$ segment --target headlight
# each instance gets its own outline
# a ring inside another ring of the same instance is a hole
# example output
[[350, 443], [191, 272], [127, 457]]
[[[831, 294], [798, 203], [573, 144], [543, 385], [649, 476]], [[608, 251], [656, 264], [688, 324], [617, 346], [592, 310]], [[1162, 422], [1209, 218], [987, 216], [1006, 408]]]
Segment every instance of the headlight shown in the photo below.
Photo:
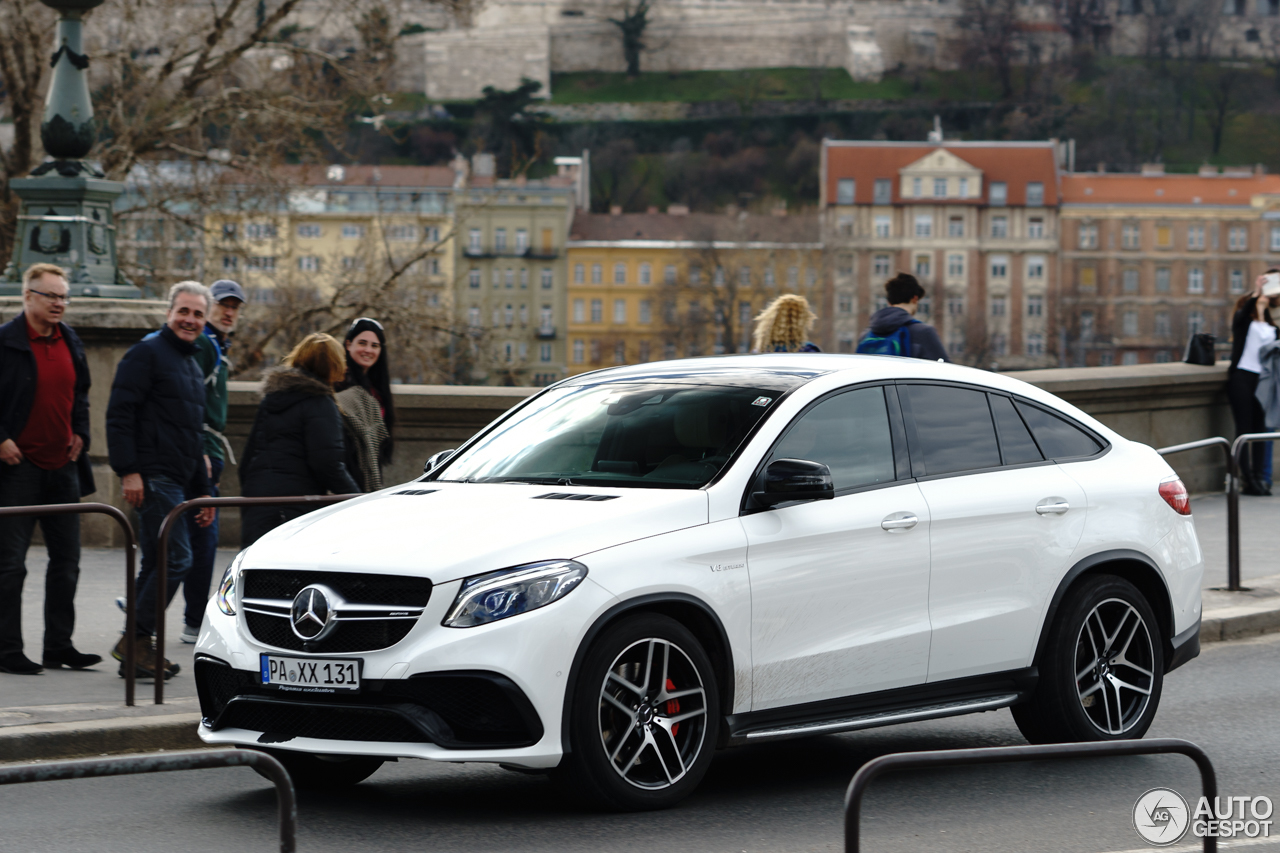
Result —
[[587, 567], [571, 560], [556, 560], [536, 563], [468, 578], [464, 581], [452, 606], [442, 623], [442, 626], [464, 628], [485, 624], [540, 608], [565, 596], [587, 576]]
[[227, 569], [218, 585], [215, 597], [215, 601], [219, 610], [229, 616], [235, 616], [236, 579], [244, 551], [240, 553]]

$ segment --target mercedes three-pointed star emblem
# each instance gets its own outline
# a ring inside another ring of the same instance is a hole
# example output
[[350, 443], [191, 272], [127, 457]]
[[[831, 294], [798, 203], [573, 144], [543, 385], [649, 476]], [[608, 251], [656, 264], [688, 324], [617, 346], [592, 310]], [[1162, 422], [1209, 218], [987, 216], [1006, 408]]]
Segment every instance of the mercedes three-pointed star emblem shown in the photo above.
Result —
[[335, 624], [333, 603], [335, 596], [325, 587], [318, 585], [310, 585], [301, 590], [295, 598], [292, 605], [290, 621], [293, 632], [301, 639], [308, 642], [317, 642], [331, 631]]

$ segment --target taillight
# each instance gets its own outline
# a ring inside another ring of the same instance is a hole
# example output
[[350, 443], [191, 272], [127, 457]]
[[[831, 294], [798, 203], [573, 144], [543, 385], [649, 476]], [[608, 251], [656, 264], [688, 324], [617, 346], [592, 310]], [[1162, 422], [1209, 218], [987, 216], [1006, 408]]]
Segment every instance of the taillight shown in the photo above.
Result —
[[1161, 483], [1158, 490], [1160, 495], [1171, 508], [1180, 515], [1191, 515], [1191, 510], [1188, 493], [1182, 481], [1178, 478], [1174, 478]]

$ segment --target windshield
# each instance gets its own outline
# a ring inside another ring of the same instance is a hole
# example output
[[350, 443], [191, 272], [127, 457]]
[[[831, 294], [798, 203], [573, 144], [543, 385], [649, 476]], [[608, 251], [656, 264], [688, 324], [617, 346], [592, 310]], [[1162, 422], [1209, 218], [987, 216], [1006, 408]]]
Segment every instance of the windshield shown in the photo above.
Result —
[[588, 484], [669, 488], [700, 488], [716, 476], [752, 429], [775, 405], [784, 392], [778, 388], [666, 383], [611, 384], [559, 388], [503, 424], [448, 462], [435, 480], [476, 482], [524, 482], [567, 485]]

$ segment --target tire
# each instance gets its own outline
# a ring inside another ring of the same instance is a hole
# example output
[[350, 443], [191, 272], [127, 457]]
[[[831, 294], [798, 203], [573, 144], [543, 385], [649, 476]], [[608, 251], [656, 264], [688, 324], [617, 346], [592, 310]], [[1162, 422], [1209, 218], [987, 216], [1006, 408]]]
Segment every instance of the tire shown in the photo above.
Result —
[[1040, 678], [1031, 700], [1011, 708], [1022, 735], [1031, 743], [1103, 741], [1141, 738], [1148, 730], [1157, 711], [1163, 683], [1163, 637], [1149, 602], [1130, 582], [1112, 575], [1091, 575], [1068, 590], [1053, 624], [1039, 666]]
[[322, 755], [286, 750], [255, 748], [277, 759], [287, 770], [297, 790], [322, 791], [351, 787], [368, 778], [384, 763], [384, 759], [358, 756], [353, 757], [332, 755]]
[[718, 732], [720, 713], [718, 686], [709, 657], [692, 633], [676, 620], [657, 614], [638, 614], [607, 628], [591, 646], [583, 661], [569, 705], [569, 749], [555, 776], [575, 789], [579, 796], [603, 808], [621, 811], [655, 810], [674, 806], [694, 790], [710, 766]]

